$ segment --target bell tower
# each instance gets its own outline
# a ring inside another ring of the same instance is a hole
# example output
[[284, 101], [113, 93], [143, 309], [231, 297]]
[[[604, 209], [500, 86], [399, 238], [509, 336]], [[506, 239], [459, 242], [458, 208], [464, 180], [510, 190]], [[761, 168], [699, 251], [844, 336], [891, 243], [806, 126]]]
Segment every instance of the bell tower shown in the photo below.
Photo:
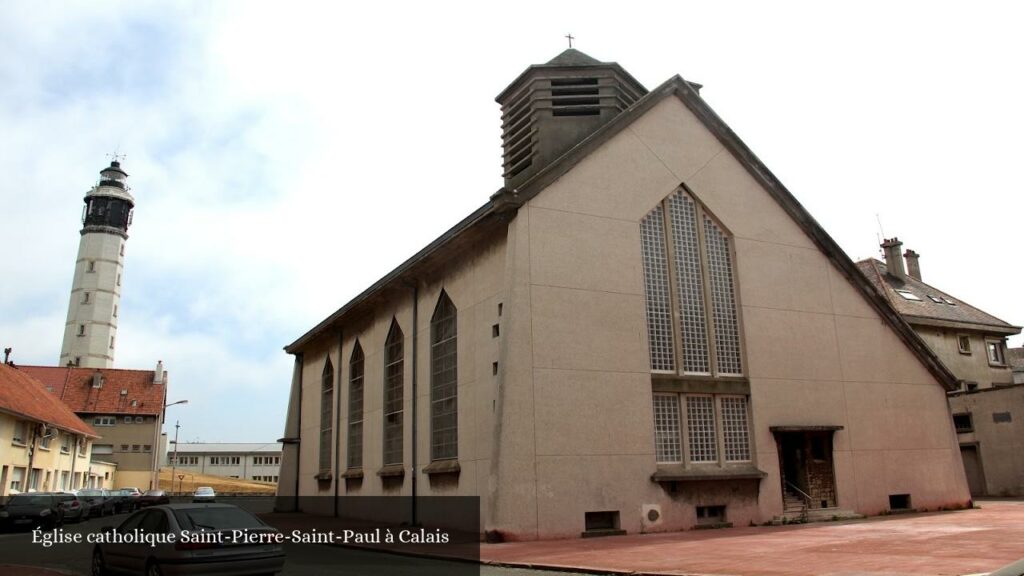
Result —
[[573, 48], [569, 48], [545, 64], [531, 65], [497, 96], [496, 100], [502, 107], [503, 174], [506, 188], [511, 190], [528, 180], [571, 148], [585, 139], [647, 93], [646, 89], [617, 63], [600, 61]]
[[126, 183], [128, 175], [116, 159], [100, 172], [100, 180], [84, 196], [83, 222], [59, 364], [103, 368], [112, 368], [116, 343], [116, 336], [127, 231], [131, 223], [134, 200]]

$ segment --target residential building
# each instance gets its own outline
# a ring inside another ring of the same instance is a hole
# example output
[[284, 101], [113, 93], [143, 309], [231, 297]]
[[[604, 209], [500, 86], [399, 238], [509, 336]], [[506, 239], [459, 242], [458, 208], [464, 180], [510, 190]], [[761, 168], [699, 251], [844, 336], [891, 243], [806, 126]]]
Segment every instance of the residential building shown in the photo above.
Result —
[[128, 370], [108, 368], [21, 366], [20, 370], [43, 383], [45, 389], [69, 407], [80, 418], [90, 424], [100, 438], [96, 440], [92, 450], [93, 457], [116, 464], [117, 471], [113, 487], [135, 487], [146, 489], [155, 486], [155, 478], [161, 452], [161, 432], [164, 407], [166, 403], [167, 372], [160, 361], [155, 370]]
[[171, 446], [166, 459], [167, 466], [173, 466], [180, 472], [191, 472], [249, 480], [275, 483], [279, 480], [282, 448], [280, 443], [179, 443]]
[[1020, 422], [1024, 417], [1024, 387], [1019, 387], [1012, 362], [1017, 353], [1007, 350], [1006, 338], [1020, 333], [1021, 329], [979, 309], [923, 281], [919, 254], [909, 249], [901, 255], [902, 243], [894, 237], [882, 243], [886, 262], [870, 259], [857, 264], [875, 287], [905, 319], [958, 379], [958, 388], [949, 394], [949, 402], [970, 489], [972, 495], [1024, 495], [1024, 434]]
[[96, 485], [101, 476], [92, 472], [90, 464], [92, 445], [98, 434], [48, 391], [42, 383], [12, 365], [0, 363], [0, 498], [16, 492], [66, 490]]
[[[702, 525], [761, 523], [795, 515], [834, 516], [969, 505], [970, 498], [945, 397], [958, 381], [805, 209], [699, 95], [700, 86], [675, 76], [650, 92], [622, 67], [569, 49], [546, 64], [530, 66], [496, 97], [502, 109], [505, 184], [478, 209], [284, 349], [295, 357], [278, 492], [280, 508], [302, 508], [301, 495], [467, 495], [481, 498], [480, 522], [488, 538], [514, 540], [686, 529]], [[445, 183], [421, 183], [422, 189], [440, 193]]]
[[127, 185], [127, 175], [116, 160], [100, 172], [100, 180], [84, 196], [83, 222], [59, 364], [87, 367], [109, 368], [113, 366], [124, 263], [127, 230], [131, 223], [134, 199]]

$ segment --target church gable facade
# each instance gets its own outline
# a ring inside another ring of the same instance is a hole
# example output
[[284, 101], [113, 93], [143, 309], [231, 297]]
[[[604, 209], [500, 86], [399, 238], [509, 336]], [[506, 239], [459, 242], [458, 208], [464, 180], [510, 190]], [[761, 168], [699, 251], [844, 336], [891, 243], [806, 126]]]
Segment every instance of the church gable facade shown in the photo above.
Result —
[[[764, 523], [773, 519], [960, 506], [970, 501], [944, 394], [952, 379], [885, 301], [877, 298], [852, 263], [696, 94], [697, 87], [677, 77], [649, 93], [616, 64], [602, 63], [571, 49], [548, 64], [531, 67], [500, 95], [505, 120], [506, 184], [486, 205], [286, 349], [296, 360], [279, 495], [475, 495], [481, 497], [481, 525], [494, 538], [527, 539], [688, 529], [700, 525]], [[529, 132], [551, 138], [555, 144], [530, 143]], [[400, 361], [395, 351], [395, 326], [403, 335]], [[543, 163], [544, 150], [556, 150], [559, 159]], [[351, 361], [358, 340], [362, 364]]]

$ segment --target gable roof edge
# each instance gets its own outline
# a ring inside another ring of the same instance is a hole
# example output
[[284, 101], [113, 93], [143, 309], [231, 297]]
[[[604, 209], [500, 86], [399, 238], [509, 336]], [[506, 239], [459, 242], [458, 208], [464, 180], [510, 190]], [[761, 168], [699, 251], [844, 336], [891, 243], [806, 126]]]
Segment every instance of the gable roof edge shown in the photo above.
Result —
[[691, 85], [678, 74], [663, 83], [528, 180], [519, 189], [511, 191], [502, 190], [491, 199], [511, 193], [515, 197], [515, 204], [521, 204], [535, 196], [574, 167], [596, 149], [666, 97], [674, 95], [684, 104], [801, 228], [836, 267], [893, 329], [924, 366], [948, 391], [958, 389], [958, 380], [916, 333], [886, 298], [879, 293], [851, 259], [782, 183], [723, 120], [711, 108]]

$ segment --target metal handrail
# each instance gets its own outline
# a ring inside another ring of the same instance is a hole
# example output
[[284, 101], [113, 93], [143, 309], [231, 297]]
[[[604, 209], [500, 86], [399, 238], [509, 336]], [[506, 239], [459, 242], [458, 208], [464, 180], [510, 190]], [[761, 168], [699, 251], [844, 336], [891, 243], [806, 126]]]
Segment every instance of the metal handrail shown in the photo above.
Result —
[[806, 493], [790, 482], [786, 481], [785, 484], [789, 487], [796, 491], [798, 495], [802, 496], [808, 505], [811, 503], [812, 497]]

